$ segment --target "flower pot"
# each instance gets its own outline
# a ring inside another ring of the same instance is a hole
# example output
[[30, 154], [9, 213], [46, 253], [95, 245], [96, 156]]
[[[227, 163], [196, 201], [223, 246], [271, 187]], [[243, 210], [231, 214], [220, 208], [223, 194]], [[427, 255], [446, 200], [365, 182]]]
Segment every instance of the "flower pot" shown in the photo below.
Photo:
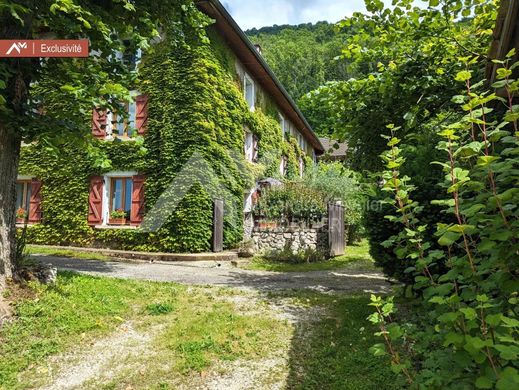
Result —
[[110, 224], [113, 225], [126, 225], [126, 218], [110, 218]]
[[263, 221], [259, 223], [259, 225], [260, 229], [264, 229], [269, 230], [275, 229], [278, 227], [278, 223], [275, 221]]

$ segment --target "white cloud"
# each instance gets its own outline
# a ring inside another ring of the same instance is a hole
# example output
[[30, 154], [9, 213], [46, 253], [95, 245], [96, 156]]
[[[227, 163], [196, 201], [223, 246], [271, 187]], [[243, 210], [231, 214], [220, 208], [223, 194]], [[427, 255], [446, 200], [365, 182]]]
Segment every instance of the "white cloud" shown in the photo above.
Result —
[[285, 24], [296, 24], [321, 21], [325, 20], [333, 23], [338, 21], [356, 11], [365, 12], [364, 0], [253, 0], [224, 0], [223, 4], [235, 19], [240, 26], [244, 30], [256, 27], [270, 26], [276, 24], [280, 25]]

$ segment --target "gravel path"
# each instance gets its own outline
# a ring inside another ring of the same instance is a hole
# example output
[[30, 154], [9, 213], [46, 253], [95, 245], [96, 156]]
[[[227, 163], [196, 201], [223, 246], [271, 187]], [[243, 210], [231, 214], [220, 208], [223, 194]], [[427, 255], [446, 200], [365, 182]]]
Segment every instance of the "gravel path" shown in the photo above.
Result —
[[35, 256], [38, 260], [56, 267], [61, 270], [69, 270], [91, 275], [130, 279], [177, 282], [182, 284], [223, 286], [262, 290], [303, 289], [325, 292], [337, 292], [380, 293], [389, 292], [391, 287], [382, 273], [349, 269], [330, 271], [319, 271], [286, 273], [244, 270], [233, 266], [229, 263], [203, 262], [147, 263], [108, 262], [48, 256]]

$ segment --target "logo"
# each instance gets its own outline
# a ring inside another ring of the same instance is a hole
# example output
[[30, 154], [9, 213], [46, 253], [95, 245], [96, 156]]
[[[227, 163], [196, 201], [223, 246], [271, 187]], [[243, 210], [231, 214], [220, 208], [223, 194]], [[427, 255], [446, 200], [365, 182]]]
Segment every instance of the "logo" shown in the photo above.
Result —
[[27, 46], [27, 42], [16, 42], [12, 44], [12, 45], [8, 50], [6, 53], [6, 55], [10, 55], [13, 50], [15, 50], [20, 54], [22, 49], [27, 49], [28, 45]]
[[0, 58], [33, 58], [38, 57], [42, 58], [55, 57], [88, 57], [89, 53], [89, 41], [85, 39], [80, 40], [26, 40], [22, 41], [18, 40], [0, 40]]

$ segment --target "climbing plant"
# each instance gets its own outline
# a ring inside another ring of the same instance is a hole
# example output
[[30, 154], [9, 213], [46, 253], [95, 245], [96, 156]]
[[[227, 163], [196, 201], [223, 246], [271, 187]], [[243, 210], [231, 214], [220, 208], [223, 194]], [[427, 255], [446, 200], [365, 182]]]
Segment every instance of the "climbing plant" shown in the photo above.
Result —
[[[166, 39], [150, 47], [139, 66], [139, 70], [129, 78], [130, 87], [148, 95], [149, 108], [147, 134], [143, 137], [128, 141], [92, 141], [88, 148], [80, 149], [65, 143], [58, 148], [39, 142], [23, 149], [20, 172], [36, 176], [43, 182], [42, 195], [43, 222], [29, 229], [29, 241], [48, 244], [107, 245], [117, 248], [153, 251], [198, 252], [209, 250], [212, 231], [212, 202], [215, 197], [225, 199], [224, 242], [227, 248], [235, 246], [243, 237], [243, 200], [247, 189], [253, 188], [255, 180], [278, 171], [281, 154], [288, 155], [290, 176], [298, 174], [298, 158], [303, 154], [293, 139], [284, 142], [275, 105], [263, 94], [254, 113], [250, 111], [245, 101], [237, 75], [234, 55], [211, 26], [204, 35], [188, 21], [182, 21], [183, 39]], [[112, 171], [136, 171], [146, 176], [145, 195], [149, 223], [154, 229], [93, 229], [87, 225], [89, 180], [91, 176], [104, 174]], [[244, 160], [243, 151], [245, 127], [259, 137], [260, 163], [254, 168]], [[54, 80], [34, 85], [35, 92], [45, 100], [48, 111], [61, 104]], [[92, 101], [80, 101], [81, 109], [77, 121], [89, 125]], [[210, 23], [200, 14], [200, 20]]]

